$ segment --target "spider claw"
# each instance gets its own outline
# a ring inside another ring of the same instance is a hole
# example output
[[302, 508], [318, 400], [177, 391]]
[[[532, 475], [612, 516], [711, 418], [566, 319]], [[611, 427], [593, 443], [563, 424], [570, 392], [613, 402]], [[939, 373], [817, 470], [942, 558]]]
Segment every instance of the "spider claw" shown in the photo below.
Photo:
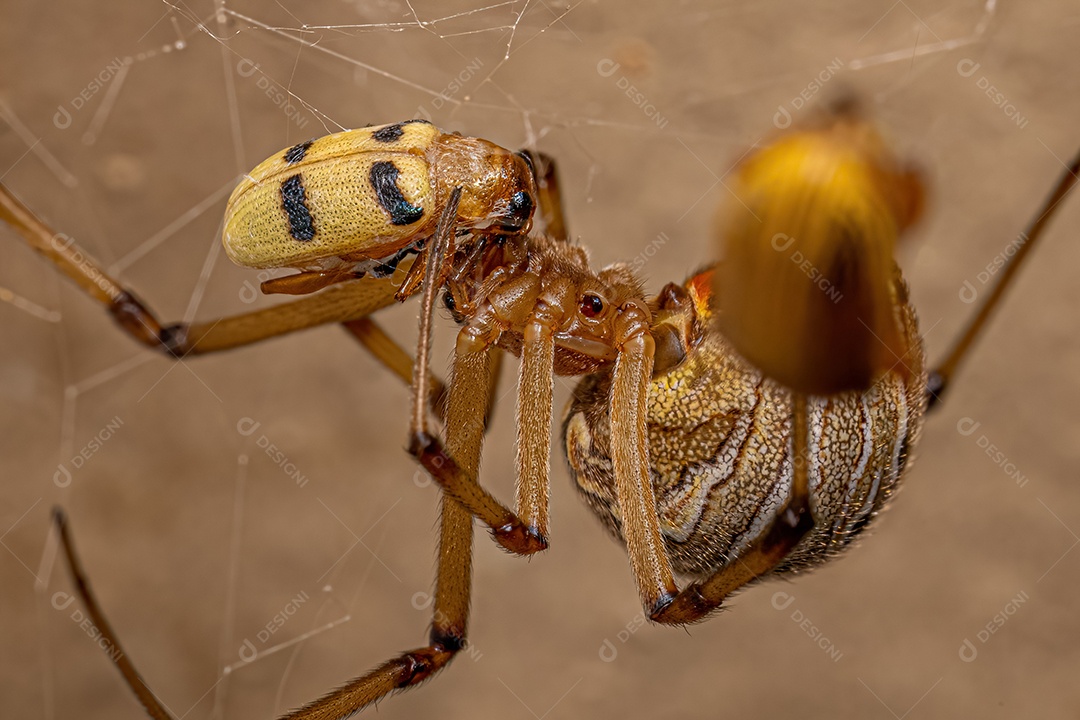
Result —
[[499, 527], [491, 529], [491, 533], [495, 541], [503, 548], [516, 555], [530, 555], [548, 549], [548, 540], [535, 528], [524, 525], [516, 520]]

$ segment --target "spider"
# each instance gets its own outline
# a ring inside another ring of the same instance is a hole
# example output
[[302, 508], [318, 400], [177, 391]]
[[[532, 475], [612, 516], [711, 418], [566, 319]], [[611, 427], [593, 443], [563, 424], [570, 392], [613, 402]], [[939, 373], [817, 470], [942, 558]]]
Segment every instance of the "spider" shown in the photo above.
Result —
[[[891, 252], [900, 234], [919, 214], [921, 187], [916, 176], [892, 156], [871, 126], [849, 109], [841, 108], [752, 154], [740, 165], [738, 195], [747, 199], [746, 213], [728, 207], [722, 232], [728, 259], [645, 301], [638, 281], [621, 265], [593, 274], [566, 242], [552, 165], [540, 155], [539, 190], [545, 233], [511, 232], [498, 241], [479, 228], [463, 227], [463, 251], [455, 248], [460, 185], [447, 198], [424, 255], [421, 329], [415, 364], [399, 349], [388, 350], [376, 326], [363, 316], [388, 303], [395, 286], [384, 278], [351, 279], [357, 267], [300, 266], [324, 292], [277, 309], [226, 320], [244, 341], [339, 320], [402, 377], [413, 377], [412, 451], [445, 489], [431, 645], [405, 653], [290, 715], [298, 718], [345, 717], [393, 691], [417, 684], [441, 669], [464, 645], [470, 592], [472, 516], [487, 524], [501, 546], [524, 555], [546, 547], [547, 446], [535, 430], [551, 421], [551, 371], [585, 375], [563, 422], [565, 449], [579, 489], [607, 527], [625, 543], [645, 611], [656, 622], [681, 625], [703, 619], [734, 592], [767, 576], [806, 569], [836, 555], [875, 517], [904, 473], [927, 406], [934, 406], [1058, 202], [1076, 181], [1078, 156], [1027, 233], [1028, 240], [941, 366], [928, 373], [914, 313]], [[517, 513], [504, 508], [475, 482], [491, 382], [487, 350], [496, 345], [521, 355], [519, 446]], [[426, 367], [434, 294], [444, 286], [453, 317], [462, 324], [444, 414], [448, 437], [445, 449], [426, 430], [427, 405], [442, 406]], [[88, 588], [62, 513], [56, 522], [83, 601], [102, 634], [116, 641]], [[211, 348], [193, 328], [164, 334], [185, 343], [162, 342], [160, 326], [139, 306], [127, 316], [153, 323], [149, 338], [171, 353]], [[6, 194], [2, 215], [42, 251], [51, 232]], [[136, 301], [96, 269], [81, 272], [53, 251], [62, 270], [128, 305]], [[117, 665], [152, 717], [168, 717], [121, 652]], [[821, 277], [849, 301], [840, 313], [820, 304]], [[527, 309], [500, 315], [498, 289]], [[811, 274], [785, 254], [793, 247], [817, 270]], [[679, 591], [674, 573], [698, 579]], [[514, 292], [521, 278], [530, 290]]]

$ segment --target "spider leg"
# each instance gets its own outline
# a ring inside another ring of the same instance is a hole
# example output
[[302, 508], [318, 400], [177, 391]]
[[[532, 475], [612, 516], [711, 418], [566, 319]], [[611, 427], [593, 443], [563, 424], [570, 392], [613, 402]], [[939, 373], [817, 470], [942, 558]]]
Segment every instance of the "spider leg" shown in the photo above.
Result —
[[[255, 343], [273, 337], [329, 323], [342, 322], [366, 316], [394, 303], [395, 278], [368, 278], [336, 284], [322, 292], [272, 307], [218, 319], [186, 324], [164, 324], [127, 289], [110, 276], [67, 236], [56, 232], [38, 218], [0, 183], [0, 217], [22, 235], [30, 246], [76, 283], [91, 298], [104, 306], [124, 331], [139, 343], [173, 357], [210, 353]], [[400, 271], [405, 272], [408, 267], [403, 263]]]
[[[407, 384], [411, 384], [413, 373], [413, 358], [374, 321], [369, 318], [364, 317], [343, 322], [343, 326], [353, 337], [385, 367]], [[429, 405], [440, 422], [445, 422], [446, 385], [438, 378], [432, 375], [429, 382], [428, 399]]]
[[703, 581], [692, 583], [683, 589], [665, 606], [653, 609], [650, 617], [653, 621], [666, 624], [689, 624], [703, 619], [720, 605], [732, 593], [775, 568], [795, 547], [814, 526], [809, 499], [808, 468], [808, 409], [805, 395], [797, 392], [793, 394], [792, 428], [794, 451], [793, 456], [794, 462], [791, 494], [778, 512], [770, 528], [760, 536], [739, 556], [734, 558]]
[[[397, 343], [373, 319], [364, 317], [344, 322], [343, 326], [383, 365], [407, 385], [411, 385], [413, 373], [413, 357]], [[430, 377], [429, 405], [434, 415], [441, 423], [445, 423], [445, 417], [447, 397], [447, 386], [433, 373]], [[494, 348], [491, 357], [491, 367], [492, 381], [489, 388], [488, 414], [485, 418], [485, 427], [490, 427], [490, 414], [494, 411], [504, 355], [498, 348]]]
[[[112, 278], [72, 241], [55, 242], [63, 237], [39, 219], [0, 183], [0, 217], [20, 233], [32, 248], [44, 256], [95, 300], [103, 305], [127, 334], [140, 343], [173, 358], [207, 354], [257, 343], [270, 338], [326, 324], [340, 322], [377, 360], [407, 383], [411, 383], [412, 359], [368, 315], [394, 303], [396, 278], [368, 278], [336, 284], [319, 293], [251, 312], [196, 323], [165, 325], [128, 290]], [[430, 402], [439, 421], [444, 417], [445, 385], [432, 377]], [[400, 265], [403, 273], [414, 260], [410, 257]]]
[[[490, 527], [497, 542], [514, 553], [527, 554], [546, 548], [549, 518], [550, 433], [552, 410], [554, 355], [553, 331], [555, 319], [539, 312], [529, 319], [524, 334], [519, 374], [516, 505], [514, 513], [497, 501], [472, 478], [466, 477], [456, 469], [450, 456], [440, 450], [434, 438], [414, 436], [413, 452], [449, 493], [470, 508], [476, 517]], [[453, 382], [476, 388], [473, 397], [478, 397], [489, 372], [486, 358], [498, 336], [478, 312], [472, 324], [459, 334]], [[537, 184], [538, 212], [543, 225], [540, 232], [564, 243], [568, 237], [555, 161], [545, 154], [525, 149], [523, 153], [532, 165]], [[492, 405], [495, 386], [489, 385], [488, 413]], [[466, 421], [473, 424], [480, 415], [478, 408]]]
[[429, 645], [406, 652], [296, 711], [285, 716], [289, 720], [325, 720], [345, 718], [391, 693], [414, 686], [428, 679], [448, 664], [465, 645], [471, 587], [473, 518], [468, 510], [448, 496], [443, 498], [436, 587]]
[[[444, 451], [422, 425], [422, 416], [414, 412], [414, 432], [410, 450], [447, 492], [465, 504], [477, 518], [489, 526], [499, 544], [516, 553], [527, 554], [547, 547], [550, 435], [553, 382], [554, 346], [550, 323], [534, 317], [525, 332], [520, 369], [518, 413], [517, 495], [516, 512], [512, 512], [455, 465], [452, 454]], [[472, 397], [482, 397], [480, 390], [486, 383], [488, 400], [486, 408], [475, 407], [465, 421], [474, 424], [482, 414], [485, 426], [489, 420], [497, 385], [489, 380], [492, 372], [487, 358], [494, 350], [497, 363], [502, 357], [501, 352], [493, 347], [494, 338], [476, 339], [483, 335], [481, 320], [470, 335], [468, 328], [459, 337], [471, 342], [459, 344], [453, 374], [454, 382], [474, 389]], [[537, 179], [539, 213], [544, 224], [543, 232], [556, 239], [566, 242], [567, 234], [554, 159], [542, 153], [523, 151], [532, 165]], [[445, 268], [445, 247], [441, 251], [437, 231], [427, 265], [431, 268]], [[425, 365], [424, 351], [429, 332], [422, 327], [418, 359]], [[383, 361], [402, 376], [407, 366], [399, 357], [394, 363]], [[420, 317], [430, 317], [432, 300], [426, 300]], [[443, 213], [456, 213], [456, 202], [452, 200]], [[425, 287], [436, 288], [442, 283], [432, 282], [433, 275], [425, 281]], [[443, 218], [439, 226], [449, 228], [449, 223]]]
[[[545, 542], [548, 535], [550, 475], [550, 430], [552, 417], [555, 349], [553, 333], [554, 319], [539, 313], [531, 318], [525, 329], [519, 373], [517, 423], [517, 470], [516, 511], [521, 520]], [[533, 168], [537, 183], [538, 212], [543, 223], [542, 233], [565, 243], [568, 237], [555, 159], [543, 153], [527, 150], [522, 151], [528, 158]]]
[[156, 720], [174, 720], [173, 715], [169, 713], [145, 683], [124, 651], [91, 590], [89, 582], [75, 551], [66, 516], [60, 508], [53, 508], [53, 522], [59, 534], [61, 547], [80, 600], [88, 615], [100, 634], [107, 654], [122, 675], [125, 682], [136, 696], [145, 709], [148, 715]]
[[648, 388], [651, 376], [655, 348], [653, 338], [645, 332], [623, 342], [615, 363], [610, 400], [611, 434], [611, 455], [616, 484], [617, 501], [621, 515], [621, 527], [632, 569], [644, 607], [651, 614], [668, 604], [677, 592], [670, 563], [661, 532], [655, 496], [650, 473], [646, 427]]
[[[442, 504], [438, 570], [429, 645], [405, 653], [287, 716], [291, 718], [345, 718], [390, 693], [419, 684], [445, 666], [464, 647], [471, 590], [473, 519], [469, 510], [447, 495]], [[79, 597], [106, 644], [110, 658], [149, 715], [157, 720], [175, 720], [142, 679], [125, 653], [90, 589], [88, 581], [76, 555], [63, 513], [58, 509], [53, 513], [62, 545]], [[475, 417], [477, 408], [485, 409], [489, 392], [476, 394], [472, 383], [451, 384], [446, 405], [448, 436], [445, 455], [463, 477], [475, 477], [479, 466], [483, 424], [464, 420]], [[387, 366], [400, 373], [407, 366], [412, 366], [415, 383], [421, 387], [414, 397], [417, 415], [426, 412], [429, 388], [435, 389], [441, 384], [426, 374], [427, 347], [421, 344], [421, 362], [415, 364], [378, 327], [353, 324], [347, 328], [355, 334], [360, 333], [365, 347], [379, 347], [372, 354], [388, 358]], [[480, 365], [486, 374], [488, 353], [470, 355], [471, 365]], [[426, 293], [426, 310], [431, 312], [433, 290]], [[430, 316], [425, 329], [430, 342]]]
[[525, 329], [519, 374], [517, 422], [517, 471], [516, 510], [521, 519], [546, 544], [549, 514], [550, 431], [552, 416], [554, 373], [554, 340], [552, 324], [534, 316]]
[[[422, 298], [417, 356], [413, 368], [413, 399], [409, 451], [440, 485], [443, 491], [466, 507], [470, 513], [490, 528], [497, 542], [512, 552], [529, 555], [547, 546], [533, 529], [526, 526], [517, 516], [477, 482], [478, 458], [472, 471], [460, 458], [479, 457], [491, 392], [490, 350], [497, 336], [481, 319], [463, 328], [458, 337], [447, 404], [446, 447], [428, 431], [425, 400], [429, 395], [430, 375], [428, 371], [431, 342], [431, 325], [438, 278], [453, 240], [453, 224], [461, 192], [461, 187], [455, 189], [440, 218], [428, 257]], [[453, 448], [465, 448], [462, 438], [470, 438], [470, 443], [462, 456]]]
[[[470, 600], [473, 526], [471, 514], [453, 499], [446, 496], [442, 508], [439, 553], [434, 609], [429, 646], [406, 652], [285, 717], [299, 719], [345, 718], [391, 693], [419, 684], [447, 665], [457, 652], [464, 648]], [[176, 720], [143, 680], [121, 645], [98, 603], [75, 551], [65, 514], [57, 507], [52, 515], [59, 534], [62, 550], [74, 582], [76, 593], [98, 631], [108, 655], [149, 716], [157, 720]], [[473, 466], [478, 465], [478, 455]]]
[[744, 553], [701, 582], [693, 583], [679, 591], [674, 581], [670, 560], [659, 522], [659, 515], [650, 471], [646, 425], [648, 390], [653, 363], [654, 343], [651, 336], [639, 328], [647, 323], [643, 314], [635, 318], [631, 314], [627, 319], [631, 327], [620, 332], [624, 336], [613, 374], [610, 403], [611, 431], [611, 453], [622, 532], [633, 573], [644, 608], [652, 621], [668, 624], [686, 624], [702, 619], [721, 604], [731, 593], [776, 567], [814, 525], [809, 503], [807, 448], [808, 444], [808, 421], [806, 395], [794, 392], [793, 415], [794, 468], [791, 494], [769, 529], [750, 545]]
[[[454, 363], [447, 406], [447, 446], [425, 429], [413, 429], [408, 450], [440, 485], [444, 492], [460, 502], [478, 519], [490, 528], [498, 543], [512, 552], [526, 555], [544, 548], [538, 544], [539, 538], [533, 536], [518, 517], [477, 482], [475, 472], [469, 472], [461, 463], [457, 454], [450, 449], [454, 435], [476, 428], [483, 432], [488, 396], [489, 372], [488, 351], [457, 355]], [[455, 401], [458, 397], [459, 414], [452, 411]], [[453, 420], [454, 416], [462, 418], [459, 423]], [[478, 435], [476, 442], [479, 450], [480, 439]]]
[[[985, 326], [989, 317], [998, 305], [1004, 293], [1012, 282], [1016, 273], [1042, 234], [1060, 203], [1077, 182], [1080, 171], [1080, 153], [1070, 163], [1049, 196], [1020, 237], [1014, 254], [1006, 260], [997, 280], [961, 335], [957, 338], [942, 362], [930, 372], [927, 391], [928, 409], [936, 408], [960, 364]], [[974, 296], [974, 288], [968, 287]]]
[[538, 210], [544, 225], [542, 233], [554, 239], [565, 242], [569, 239], [564, 213], [555, 160], [547, 154], [529, 150], [522, 151], [532, 164], [537, 184]]
[[[465, 644], [471, 588], [473, 513], [454, 498], [448, 490], [443, 497], [433, 619], [428, 646], [406, 652], [287, 716], [294, 720], [344, 718], [393, 692], [419, 684], [443, 668]], [[439, 456], [463, 478], [476, 476], [479, 467], [483, 430], [482, 423], [475, 422], [477, 410], [487, 404], [487, 392], [477, 393], [473, 383], [461, 383], [456, 368], [448, 393], [446, 412], [447, 443]], [[452, 232], [451, 222], [461, 193], [457, 188], [444, 212], [428, 262], [422, 306], [417, 360], [413, 365], [413, 441], [423, 436], [435, 441], [427, 433], [426, 404], [428, 377], [427, 366], [430, 349], [431, 317], [436, 289], [433, 283], [440, 263], [439, 254], [447, 248], [446, 232]], [[487, 353], [475, 353], [466, 365], [476, 365], [484, 374], [487, 370]]]
[[[546, 549], [548, 543], [536, 525], [520, 517], [497, 499], [477, 481], [477, 473], [464, 470], [449, 447], [451, 438], [465, 428], [479, 428], [482, 434], [477, 438], [478, 450], [490, 404], [494, 376], [491, 372], [490, 346], [477, 350], [456, 352], [451, 378], [446, 427], [447, 447], [424, 428], [413, 428], [408, 450], [440, 485], [447, 494], [462, 503], [476, 518], [487, 526], [498, 544], [512, 553], [526, 555]], [[461, 398], [460, 422], [451, 421], [449, 410], [456, 396]], [[546, 501], [546, 477], [543, 481]]]

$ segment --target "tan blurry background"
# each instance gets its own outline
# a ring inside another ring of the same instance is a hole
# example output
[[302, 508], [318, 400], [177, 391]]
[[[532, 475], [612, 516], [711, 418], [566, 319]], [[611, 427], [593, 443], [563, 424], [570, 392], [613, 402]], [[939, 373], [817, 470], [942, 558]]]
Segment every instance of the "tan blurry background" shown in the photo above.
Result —
[[[1080, 142], [1079, 10], [1060, 0], [986, 7], [978, 1], [929, 2], [575, 3], [224, 2], [219, 18], [210, 2], [48, 3], [5, 0], [0, 31], [0, 177], [19, 197], [117, 273], [166, 320], [248, 311], [254, 273], [232, 267], [217, 248], [224, 199], [238, 175], [281, 148], [326, 132], [428, 114], [437, 124], [513, 147], [532, 145], [559, 158], [571, 228], [598, 264], [640, 258], [651, 292], [710, 260], [712, 211], [726, 190], [717, 181], [749, 146], [769, 136], [782, 106], [796, 121], [808, 105], [845, 85], [859, 90], [904, 151], [925, 166], [932, 185], [931, 212], [901, 253], [934, 357], [972, 310], [958, 295], [1014, 239]], [[144, 677], [177, 715], [263, 719], [310, 699], [402, 650], [424, 644], [438, 495], [406, 455], [407, 391], [334, 327], [178, 365], [138, 347], [6, 229], [0, 229], [0, 285], [20, 298], [0, 305], [0, 534], [0, 716], [138, 718], [142, 712], [92, 639], [50, 598], [71, 588], [47, 544], [49, 506], [65, 506], [94, 587]], [[384, 718], [771, 717], [1074, 717], [1080, 698], [1079, 542], [1080, 340], [1077, 329], [1080, 204], [1071, 198], [938, 416], [930, 420], [907, 486], [870, 537], [842, 561], [791, 584], [767, 583], [738, 596], [729, 612], [687, 632], [643, 625], [625, 555], [574, 496], [559, 451], [553, 461], [553, 547], [530, 561], [507, 556], [479, 535], [470, 650], [430, 685], [380, 705]], [[485, 452], [483, 478], [501, 498], [512, 498], [513, 388], [509, 380]], [[380, 316], [406, 346], [414, 343], [415, 302]], [[436, 358], [444, 367], [454, 330], [443, 312]], [[70, 460], [95, 438], [110, 435], [79, 469]], [[293, 645], [243, 665], [245, 639], [261, 654], [282, 642]], [[263, 436], [284, 454], [286, 468], [258, 447]], [[73, 470], [66, 488], [53, 482], [60, 463]], [[261, 424], [249, 437], [236, 430], [243, 417]], [[572, 384], [558, 384], [560, 409]]]

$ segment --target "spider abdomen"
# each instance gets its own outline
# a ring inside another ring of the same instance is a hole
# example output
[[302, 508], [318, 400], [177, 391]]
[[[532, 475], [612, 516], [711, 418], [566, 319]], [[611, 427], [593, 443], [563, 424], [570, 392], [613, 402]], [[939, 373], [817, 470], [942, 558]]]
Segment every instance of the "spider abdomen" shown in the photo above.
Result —
[[[647, 407], [651, 473], [662, 533], [676, 573], [704, 577], [738, 556], [768, 529], [791, 492], [793, 476], [792, 395], [789, 389], [769, 379], [735, 352], [718, 332], [706, 332], [687, 352], [683, 361], [652, 379]], [[905, 296], [896, 317], [913, 348], [906, 373], [888, 372], [867, 391], [810, 397], [810, 453], [808, 471], [814, 527], [774, 571], [780, 573], [809, 568], [839, 553], [875, 517], [892, 494], [908, 466], [911, 450], [917, 441], [925, 409], [926, 375], [915, 315]], [[597, 373], [580, 382], [564, 420], [565, 449], [576, 487], [606, 527], [622, 540], [621, 520], [610, 456], [610, 424], [604, 411], [611, 376]]]

